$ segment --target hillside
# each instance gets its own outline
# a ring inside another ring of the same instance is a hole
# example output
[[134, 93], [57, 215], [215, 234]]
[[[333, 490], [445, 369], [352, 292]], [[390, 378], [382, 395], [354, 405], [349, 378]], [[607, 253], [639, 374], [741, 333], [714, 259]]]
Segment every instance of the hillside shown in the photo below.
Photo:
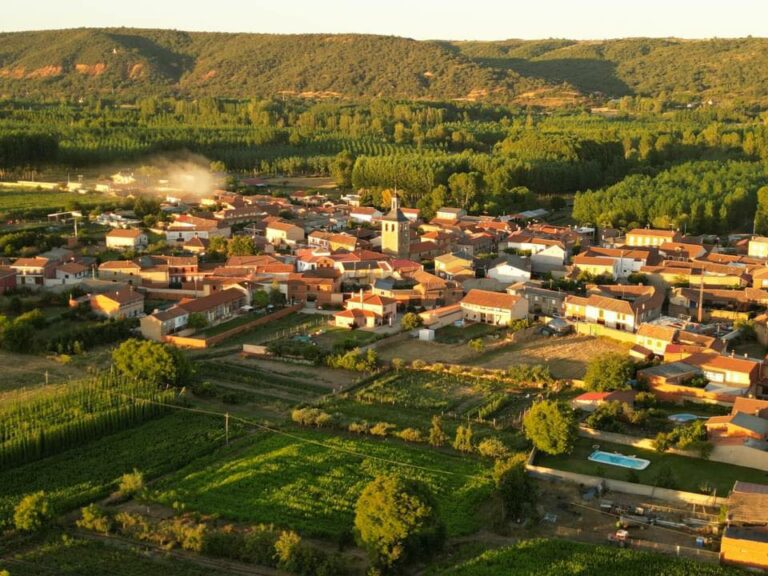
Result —
[[419, 41], [404, 38], [366, 35], [288, 35], [197, 33], [163, 30], [109, 29], [79, 29], [0, 34], [0, 94], [8, 96], [40, 96], [48, 98], [89, 93], [136, 95], [165, 93], [232, 97], [286, 95], [352, 98], [386, 98], [483, 100], [554, 105], [583, 102], [585, 96], [599, 93], [608, 97], [627, 95], [657, 96], [662, 93], [684, 101], [702, 97], [763, 102], [768, 91], [768, 39], [697, 40], [655, 39], [631, 39], [600, 41], [543, 40], [539, 41], [463, 42]]

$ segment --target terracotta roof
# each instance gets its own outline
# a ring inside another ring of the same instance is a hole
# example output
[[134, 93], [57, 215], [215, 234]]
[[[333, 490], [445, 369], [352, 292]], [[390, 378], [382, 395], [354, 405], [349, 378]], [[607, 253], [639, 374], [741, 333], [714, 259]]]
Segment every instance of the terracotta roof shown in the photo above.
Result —
[[174, 306], [174, 307], [161, 311], [155, 313], [151, 316], [162, 322], [186, 315], [189, 313], [183, 308], [179, 306]]
[[118, 261], [110, 261], [104, 262], [99, 265], [99, 269], [127, 269], [125, 268], [139, 269], [141, 268], [139, 264], [133, 261]]
[[477, 289], [473, 289], [462, 299], [461, 304], [501, 309], [511, 309], [516, 303], [520, 301], [522, 297], [499, 292], [494, 292]]
[[574, 397], [574, 401], [596, 401], [603, 400], [609, 396], [610, 392], [588, 392], [580, 395], [575, 398]]
[[47, 265], [51, 261], [47, 258], [41, 257], [33, 257], [29, 258], [19, 258], [14, 261], [11, 265], [13, 267], [42, 267]]
[[244, 293], [236, 288], [231, 288], [226, 290], [219, 292], [200, 298], [181, 303], [179, 306], [190, 313], [205, 312], [223, 304], [235, 302], [241, 299], [245, 299]]
[[627, 236], [631, 235], [640, 236], [650, 236], [659, 237], [674, 238], [678, 233], [678, 232], [670, 230], [650, 229], [636, 228], [627, 232]]
[[113, 229], [109, 231], [106, 235], [107, 238], [122, 238], [135, 239], [141, 236], [143, 233], [141, 230], [130, 228], [126, 229]]
[[577, 266], [581, 265], [598, 266], [604, 266], [613, 268], [615, 262], [614, 258], [591, 256], [583, 254], [575, 255], [572, 260], [573, 264]]
[[88, 270], [87, 267], [79, 263], [74, 262], [70, 262], [61, 265], [56, 268], [57, 270], [65, 273], [74, 274], [80, 274]]
[[670, 343], [674, 341], [678, 331], [676, 328], [668, 326], [650, 324], [648, 323], [642, 323], [638, 329], [637, 334], [636, 335], [661, 340]]
[[119, 291], [109, 292], [100, 295], [120, 304], [121, 307], [129, 304], [140, 302], [144, 300], [144, 295], [138, 292], [131, 290], [123, 290]]
[[270, 229], [284, 231], [289, 231], [294, 229], [298, 229], [303, 231], [303, 228], [294, 224], [288, 222], [278, 221], [274, 221], [267, 224], [267, 229]]
[[739, 412], [761, 416], [765, 413], [768, 413], [768, 401], [756, 399], [740, 397], [737, 397], [732, 408], [732, 415]]

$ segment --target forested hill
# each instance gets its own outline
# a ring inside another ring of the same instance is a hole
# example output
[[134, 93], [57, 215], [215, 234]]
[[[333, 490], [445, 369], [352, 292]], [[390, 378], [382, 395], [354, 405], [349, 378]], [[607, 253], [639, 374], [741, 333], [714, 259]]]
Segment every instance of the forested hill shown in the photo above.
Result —
[[0, 34], [0, 95], [54, 98], [90, 94], [133, 96], [152, 94], [212, 95], [226, 97], [274, 96], [284, 94], [316, 97], [462, 99], [554, 105], [579, 103], [596, 92], [605, 97], [629, 95], [658, 96], [683, 102], [708, 98], [768, 103], [768, 39], [699, 40], [635, 39], [600, 41], [545, 40], [539, 41], [467, 42], [416, 41], [404, 38], [366, 35], [285, 35], [198, 33], [164, 30], [108, 29], [77, 29]]

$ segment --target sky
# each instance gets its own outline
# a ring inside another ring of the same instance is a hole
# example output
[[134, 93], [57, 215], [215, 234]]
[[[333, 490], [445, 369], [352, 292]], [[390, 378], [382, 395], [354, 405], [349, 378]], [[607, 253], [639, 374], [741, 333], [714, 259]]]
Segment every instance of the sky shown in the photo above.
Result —
[[368, 33], [403, 36], [419, 39], [481, 40], [555, 38], [594, 39], [643, 36], [692, 38], [768, 36], [768, 0], [604, 0], [245, 0], [3, 0], [0, 31], [11, 31], [85, 27], [112, 27], [171, 28], [180, 30], [276, 33]]

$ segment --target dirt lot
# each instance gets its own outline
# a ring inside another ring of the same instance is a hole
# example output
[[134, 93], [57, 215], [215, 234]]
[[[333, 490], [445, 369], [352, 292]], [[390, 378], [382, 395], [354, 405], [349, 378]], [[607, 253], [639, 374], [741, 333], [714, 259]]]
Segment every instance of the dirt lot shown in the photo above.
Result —
[[486, 368], [507, 368], [515, 364], [547, 364], [555, 377], [564, 379], [583, 378], [587, 363], [594, 357], [607, 352], [617, 352], [626, 353], [628, 346], [608, 339], [575, 334], [563, 337], [536, 336], [526, 342], [503, 347], [479, 353], [475, 352], [466, 344], [458, 344], [452, 345], [412, 340], [381, 347], [377, 350], [383, 359], [390, 360], [396, 357], [408, 361], [422, 359], [428, 362], [447, 362], [482, 366]]
[[61, 384], [70, 379], [80, 379], [86, 376], [86, 366], [102, 366], [108, 357], [109, 351], [105, 349], [89, 352], [85, 355], [80, 357], [73, 357], [67, 365], [48, 357], [33, 355], [16, 354], [0, 350], [0, 392], [25, 387], [33, 387], [45, 385], [45, 373], [48, 372], [48, 380], [50, 384]]
[[243, 357], [237, 353], [223, 358], [229, 364], [256, 367], [268, 373], [306, 383], [322, 386], [332, 390], [340, 387], [345, 388], [355, 382], [359, 374], [350, 371], [314, 366], [289, 363], [285, 362]]

